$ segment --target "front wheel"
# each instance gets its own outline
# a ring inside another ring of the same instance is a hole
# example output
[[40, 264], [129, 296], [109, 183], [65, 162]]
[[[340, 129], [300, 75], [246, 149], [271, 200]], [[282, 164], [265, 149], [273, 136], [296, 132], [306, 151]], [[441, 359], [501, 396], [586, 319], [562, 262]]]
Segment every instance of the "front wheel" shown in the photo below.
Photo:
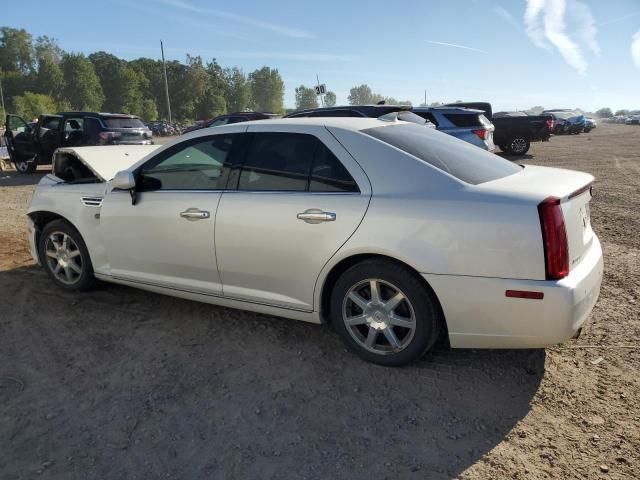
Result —
[[36, 156], [29, 158], [22, 158], [18, 159], [13, 163], [17, 171], [22, 174], [30, 174], [35, 172], [37, 168], [37, 158]]
[[530, 142], [526, 139], [522, 137], [514, 137], [509, 140], [507, 147], [510, 154], [515, 155], [522, 155], [526, 154], [530, 147]]
[[70, 224], [63, 220], [54, 220], [45, 226], [40, 235], [38, 245], [39, 257], [46, 271], [56, 284], [64, 289], [72, 291], [85, 291], [91, 289], [96, 282], [88, 250], [79, 232]]
[[365, 360], [387, 366], [400, 366], [419, 359], [435, 344], [444, 321], [435, 295], [414, 272], [394, 262], [380, 259], [373, 259], [361, 262], [348, 269], [336, 282], [331, 299], [331, 320], [335, 329], [349, 347]]

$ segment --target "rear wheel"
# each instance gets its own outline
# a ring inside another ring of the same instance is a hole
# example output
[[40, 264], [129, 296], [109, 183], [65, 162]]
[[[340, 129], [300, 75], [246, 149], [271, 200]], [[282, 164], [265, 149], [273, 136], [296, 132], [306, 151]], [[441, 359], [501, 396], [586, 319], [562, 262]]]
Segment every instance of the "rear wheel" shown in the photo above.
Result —
[[419, 359], [435, 344], [444, 321], [434, 294], [430, 290], [414, 272], [394, 262], [380, 259], [365, 260], [348, 269], [336, 282], [331, 299], [331, 317], [334, 327], [347, 345], [365, 360], [382, 365], [397, 366]]
[[40, 235], [38, 247], [39, 257], [46, 271], [58, 286], [71, 291], [85, 291], [91, 289], [96, 281], [87, 248], [79, 232], [70, 224], [63, 220], [54, 220], [45, 226]]
[[530, 147], [530, 142], [526, 139], [522, 137], [512, 137], [508, 142], [507, 146], [509, 154], [518, 155], [522, 155], [526, 154]]

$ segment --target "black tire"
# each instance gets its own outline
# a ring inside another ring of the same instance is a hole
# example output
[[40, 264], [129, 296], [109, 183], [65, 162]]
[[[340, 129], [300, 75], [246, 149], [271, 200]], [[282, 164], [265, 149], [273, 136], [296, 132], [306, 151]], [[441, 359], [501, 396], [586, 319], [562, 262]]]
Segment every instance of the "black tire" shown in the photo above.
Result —
[[[401, 366], [421, 358], [436, 343], [445, 322], [438, 302], [433, 292], [416, 273], [398, 263], [383, 259], [370, 259], [352, 266], [339, 277], [332, 291], [330, 313], [332, 325], [350, 349], [367, 361], [386, 366]], [[389, 321], [411, 319], [411, 327], [391, 326], [387, 324], [378, 310], [383, 310], [383, 304], [374, 302], [371, 293], [367, 299], [364, 295], [371, 281], [378, 282], [379, 299], [383, 302], [388, 302], [400, 293], [404, 296], [389, 312], [394, 319]], [[348, 296], [356, 288], [363, 288], [360, 300], [368, 301], [369, 316]], [[346, 318], [366, 318], [366, 323], [350, 326], [346, 325]], [[366, 348], [366, 341], [373, 329], [376, 342], [370, 348]], [[393, 348], [391, 342], [387, 337], [392, 331], [397, 347]], [[355, 316], [347, 316], [354, 313], [354, 307], [356, 312]], [[358, 308], [362, 314], [357, 314]]]
[[509, 140], [506, 146], [508, 151], [511, 155], [525, 155], [528, 151], [530, 147], [530, 141], [523, 137], [516, 136], [509, 139]]
[[[43, 229], [39, 236], [38, 247], [38, 252], [41, 263], [48, 274], [59, 287], [69, 291], [87, 291], [94, 287], [97, 281], [95, 277], [89, 253], [85, 243], [81, 235], [71, 224], [64, 220], [59, 219], [50, 222]], [[55, 244], [64, 246], [64, 235], [68, 236], [71, 240], [66, 251], [58, 250]], [[49, 253], [55, 253], [59, 257], [53, 258]], [[58, 239], [57, 242], [52, 241], [52, 236]], [[56, 265], [60, 267], [56, 273], [55, 269]], [[76, 268], [72, 268], [72, 263]], [[79, 268], [79, 272], [75, 269]]]
[[499, 144], [498, 146], [502, 152], [507, 152], [507, 148], [505, 144]]
[[32, 157], [33, 158], [20, 158], [15, 161], [14, 165], [18, 173], [25, 174], [31, 174], [35, 172], [37, 168], [37, 159]]

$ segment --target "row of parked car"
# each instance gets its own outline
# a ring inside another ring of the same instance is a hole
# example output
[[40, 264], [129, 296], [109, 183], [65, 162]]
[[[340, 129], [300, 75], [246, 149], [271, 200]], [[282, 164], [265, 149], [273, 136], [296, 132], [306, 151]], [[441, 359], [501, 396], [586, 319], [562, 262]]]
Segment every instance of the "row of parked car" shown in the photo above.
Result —
[[[460, 102], [434, 107], [419, 107], [388, 105], [383, 102], [377, 105], [341, 106], [310, 109], [291, 113], [283, 118], [320, 117], [361, 117], [405, 120], [438, 130], [488, 151], [494, 151], [496, 146], [505, 153], [519, 156], [527, 153], [532, 142], [548, 141], [553, 134], [577, 134], [589, 131], [596, 127], [595, 121], [577, 112], [567, 109], [546, 110], [539, 115], [529, 115], [523, 112], [493, 112], [491, 104], [486, 102]], [[52, 154], [57, 148], [91, 145], [126, 144], [152, 144], [154, 135], [161, 136], [187, 133], [201, 129], [255, 120], [279, 118], [278, 114], [267, 112], [236, 112], [219, 116], [187, 127], [178, 123], [161, 122], [143, 123], [140, 118], [131, 115], [90, 112], [63, 112], [56, 114], [41, 115], [36, 123], [29, 123], [16, 115], [7, 115], [5, 141], [12, 161], [20, 173], [34, 172], [38, 164], [50, 163]]]
[[[502, 112], [493, 116], [491, 103], [483, 102], [449, 104], [436, 107], [416, 107], [380, 104], [376, 105], [342, 106], [318, 108], [298, 111], [285, 116], [284, 118], [317, 117], [359, 117], [382, 118], [395, 115], [398, 119], [422, 124], [436, 129], [489, 151], [493, 151], [496, 145], [504, 152], [514, 155], [524, 155], [529, 149], [532, 142], [549, 140], [554, 128], [553, 115], [549, 114], [534, 116], [524, 114], [520, 115], [515, 112]], [[189, 128], [184, 133], [200, 129], [253, 120], [276, 118], [277, 114], [266, 112], [235, 112], [230, 114], [223, 115]]]
[[635, 114], [628, 116], [615, 116], [601, 120], [604, 122], [609, 123], [623, 124], [630, 125], [640, 125], [640, 114]]

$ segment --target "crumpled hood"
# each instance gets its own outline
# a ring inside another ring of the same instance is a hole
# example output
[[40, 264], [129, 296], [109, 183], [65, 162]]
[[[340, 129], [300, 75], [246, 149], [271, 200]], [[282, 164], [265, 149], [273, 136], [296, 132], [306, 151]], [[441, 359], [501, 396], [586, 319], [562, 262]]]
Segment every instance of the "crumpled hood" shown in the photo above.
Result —
[[116, 145], [110, 146], [71, 147], [61, 148], [54, 151], [52, 172], [56, 175], [56, 167], [59, 160], [63, 155], [72, 155], [81, 161], [98, 177], [104, 181], [112, 180], [117, 172], [127, 169], [159, 148], [162, 145]]

